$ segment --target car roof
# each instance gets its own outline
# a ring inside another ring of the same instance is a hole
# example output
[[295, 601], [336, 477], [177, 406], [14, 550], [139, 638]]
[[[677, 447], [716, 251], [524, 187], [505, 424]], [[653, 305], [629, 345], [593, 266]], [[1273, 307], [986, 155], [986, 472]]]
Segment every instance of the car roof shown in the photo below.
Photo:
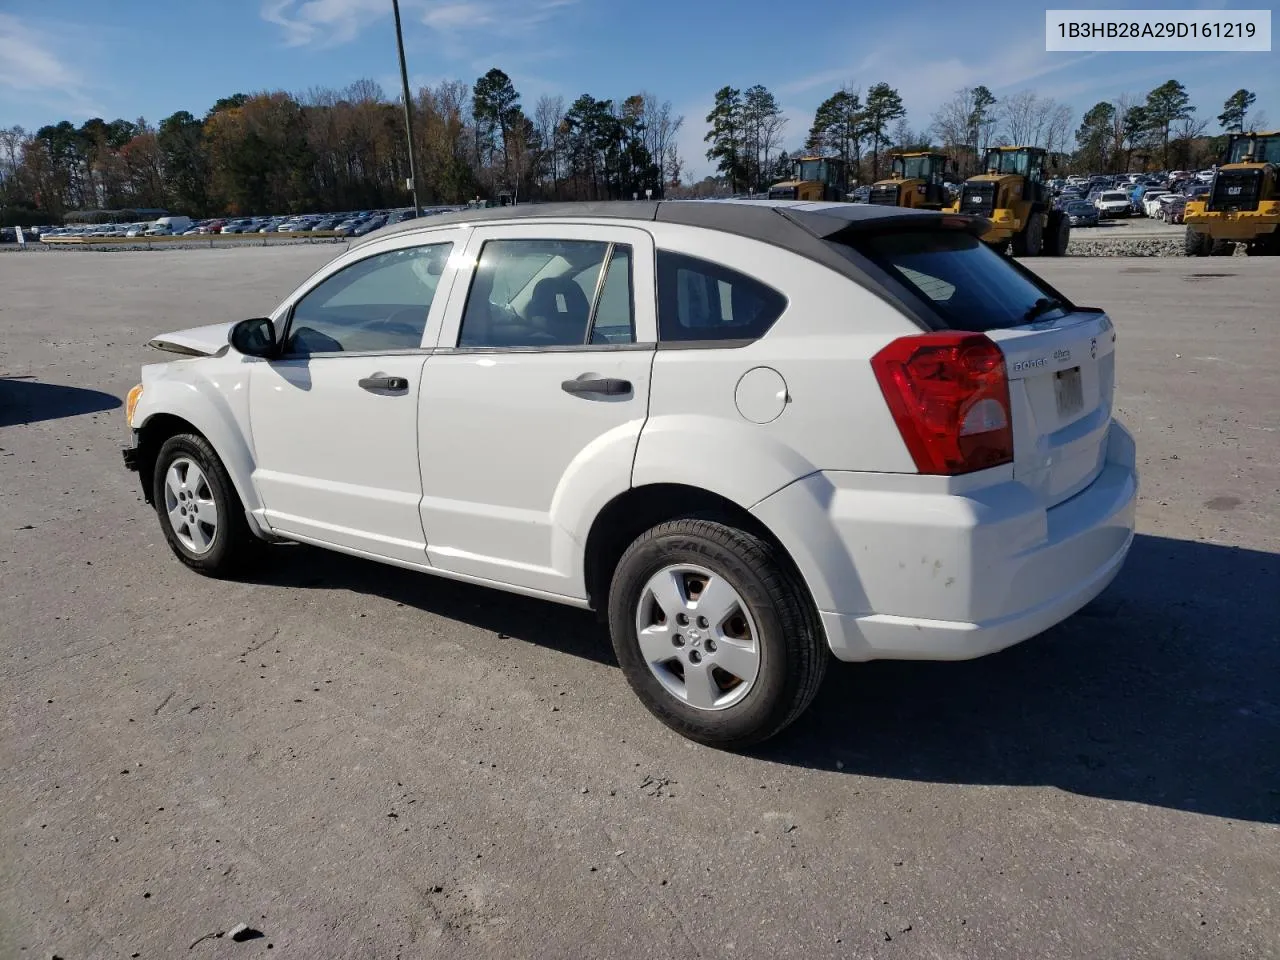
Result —
[[361, 239], [363, 245], [395, 234], [429, 230], [448, 225], [481, 224], [531, 218], [564, 220], [577, 219], [615, 219], [682, 224], [736, 234], [802, 252], [816, 239], [824, 239], [852, 228], [882, 226], [905, 221], [941, 221], [940, 212], [878, 205], [812, 201], [731, 199], [717, 200], [606, 201], [558, 203], [533, 203], [474, 209], [419, 218], [384, 227]]

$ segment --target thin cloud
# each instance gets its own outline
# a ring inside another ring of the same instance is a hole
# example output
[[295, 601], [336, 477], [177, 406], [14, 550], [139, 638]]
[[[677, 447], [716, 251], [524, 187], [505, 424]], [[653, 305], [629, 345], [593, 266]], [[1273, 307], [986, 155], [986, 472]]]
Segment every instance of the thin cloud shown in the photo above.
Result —
[[262, 19], [281, 28], [287, 47], [316, 45], [322, 48], [334, 47], [354, 40], [364, 28], [388, 15], [391, 5], [384, 0], [265, 0], [260, 11]]
[[78, 117], [88, 118], [103, 113], [102, 109], [89, 94], [89, 85], [77, 69], [65, 62], [55, 52], [55, 39], [12, 15], [0, 13], [0, 89], [48, 104]]
[[[444, 52], [450, 59], [466, 55], [463, 39], [472, 34], [481, 34], [485, 38], [518, 38], [526, 42], [531, 41], [530, 31], [555, 19], [560, 13], [577, 4], [580, 0], [402, 0], [400, 7], [407, 31], [412, 24], [419, 24], [451, 45]], [[260, 12], [262, 19], [279, 27], [287, 46], [335, 47], [353, 41], [368, 27], [389, 15], [391, 6], [387, 0], [263, 0]]]

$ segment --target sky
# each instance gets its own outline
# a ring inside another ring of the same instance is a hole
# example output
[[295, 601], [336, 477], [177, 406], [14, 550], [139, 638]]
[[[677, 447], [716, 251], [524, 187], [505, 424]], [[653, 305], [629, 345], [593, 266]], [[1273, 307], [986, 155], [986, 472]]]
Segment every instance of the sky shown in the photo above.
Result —
[[[785, 147], [801, 145], [818, 103], [846, 82], [865, 89], [882, 80], [900, 91], [913, 129], [926, 129], [932, 113], [960, 87], [984, 83], [999, 97], [1029, 88], [1069, 104], [1078, 116], [1093, 103], [1127, 92], [1137, 96], [1173, 77], [1183, 82], [1214, 133], [1223, 100], [1241, 86], [1255, 91], [1272, 127], [1280, 127], [1280, 53], [1068, 53], [1045, 52], [1044, 6], [1020, 0], [991, 0], [976, 4], [921, 0], [906, 4], [813, 0], [801, 8], [765, 0], [400, 0], [409, 73], [415, 86], [454, 78], [471, 82], [494, 65], [509, 73], [529, 112], [542, 94], [620, 99], [645, 89], [670, 102], [686, 121], [679, 140], [687, 177], [711, 173], [702, 140], [716, 89], [763, 84], [776, 94], [788, 118]], [[92, 117], [158, 120], [182, 108], [200, 116], [221, 96], [270, 90], [304, 91], [313, 86], [340, 88], [359, 78], [373, 78], [393, 97], [400, 87], [390, 0], [0, 0], [0, 126], [33, 128], [67, 119], [77, 124]], [[1263, 3], [1182, 3], [1180, 9], [1251, 9]], [[1075, 0], [1070, 7], [1119, 7], [1121, 3], [1088, 4]], [[1176, 6], [1128, 1], [1128, 9]]]

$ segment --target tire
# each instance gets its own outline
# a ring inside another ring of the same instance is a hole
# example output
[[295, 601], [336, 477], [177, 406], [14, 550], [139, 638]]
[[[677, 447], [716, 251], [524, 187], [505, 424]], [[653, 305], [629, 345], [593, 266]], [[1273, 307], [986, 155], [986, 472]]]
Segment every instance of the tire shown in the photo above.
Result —
[[1012, 238], [1012, 251], [1014, 256], [1021, 257], [1027, 256], [1032, 257], [1041, 255], [1044, 241], [1043, 229], [1044, 225], [1042, 216], [1037, 213], [1033, 213], [1024, 228]]
[[1185, 234], [1184, 243], [1184, 251], [1186, 256], [1193, 257], [1200, 257], [1208, 255], [1210, 241], [1207, 235], [1199, 233], [1188, 226]]
[[1213, 240], [1209, 249], [1209, 256], [1234, 256], [1235, 245], [1233, 241], [1225, 240]]
[[222, 462], [206, 439], [198, 434], [188, 433], [173, 436], [164, 442], [158, 453], [152, 480], [155, 508], [166, 539], [175, 555], [188, 567], [208, 576], [229, 577], [245, 572], [257, 558], [265, 544], [250, 529], [242, 503]]
[[1069, 220], [1065, 214], [1060, 211], [1051, 211], [1048, 216], [1048, 232], [1044, 240], [1043, 251], [1046, 256], [1063, 256], [1067, 253], [1071, 228]]
[[1270, 234], [1260, 236], [1247, 244], [1246, 249], [1246, 256], [1280, 256], [1280, 228]]
[[[682, 519], [655, 526], [634, 541], [618, 562], [609, 591], [609, 625], [615, 652], [626, 679], [645, 707], [658, 719], [684, 737], [714, 747], [737, 750], [761, 742], [787, 727], [808, 707], [819, 689], [829, 656], [818, 618], [805, 588], [777, 548], [752, 534], [714, 520]], [[710, 602], [706, 612], [716, 623], [698, 616], [699, 605]]]

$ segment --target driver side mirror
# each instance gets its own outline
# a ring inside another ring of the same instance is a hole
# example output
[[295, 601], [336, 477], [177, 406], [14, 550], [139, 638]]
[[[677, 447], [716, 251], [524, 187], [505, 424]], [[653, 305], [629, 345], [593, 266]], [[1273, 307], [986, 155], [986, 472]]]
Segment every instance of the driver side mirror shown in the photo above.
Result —
[[233, 348], [244, 355], [265, 358], [274, 355], [276, 348], [274, 323], [268, 318], [253, 318], [241, 321], [235, 324], [230, 331], [229, 342]]

